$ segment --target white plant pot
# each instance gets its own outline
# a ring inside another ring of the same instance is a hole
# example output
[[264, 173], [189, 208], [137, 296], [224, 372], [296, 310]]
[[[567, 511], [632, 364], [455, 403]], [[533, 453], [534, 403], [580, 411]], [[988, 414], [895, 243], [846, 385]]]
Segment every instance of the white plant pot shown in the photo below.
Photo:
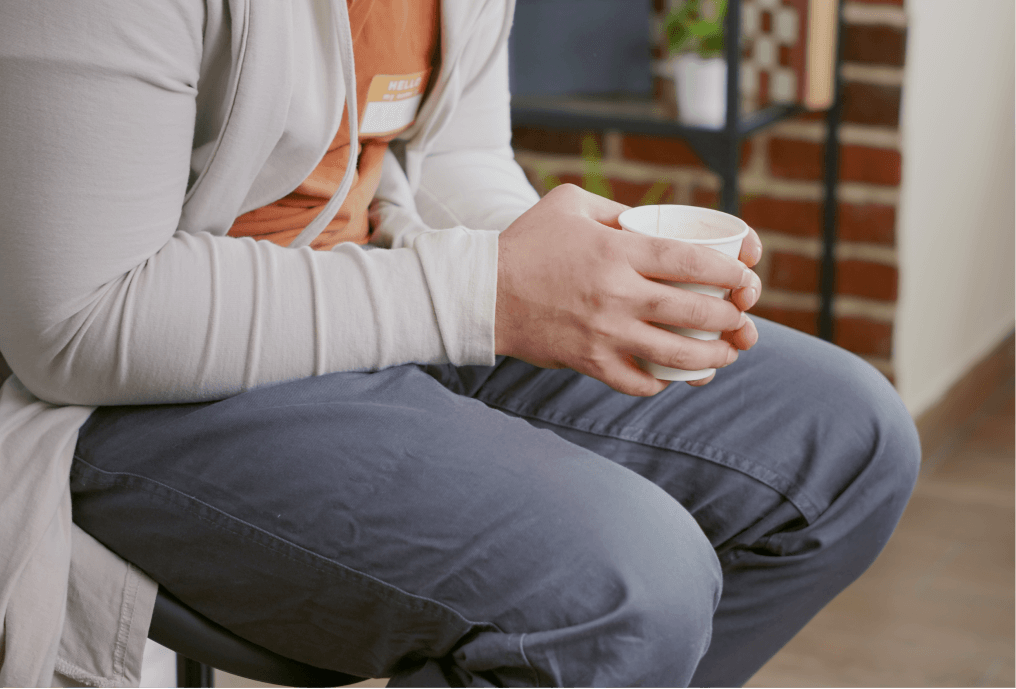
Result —
[[683, 124], [714, 129], [724, 128], [726, 117], [726, 85], [727, 69], [726, 62], [722, 57], [702, 58], [693, 52], [676, 57], [673, 62], [674, 76], [679, 118]]

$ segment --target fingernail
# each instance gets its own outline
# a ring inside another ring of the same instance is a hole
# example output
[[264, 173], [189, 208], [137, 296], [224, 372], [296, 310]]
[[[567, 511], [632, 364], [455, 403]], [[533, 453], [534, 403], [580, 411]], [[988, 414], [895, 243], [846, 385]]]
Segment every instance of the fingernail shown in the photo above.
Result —
[[752, 280], [753, 272], [746, 267], [743, 272], [741, 280], [738, 286], [741, 287], [745, 287], [751, 284]]
[[753, 287], [746, 289], [745, 296], [749, 307], [754, 305], [758, 298], [758, 291]]
[[746, 325], [748, 319], [745, 312], [741, 312], [739, 322], [736, 327], [737, 330], [739, 330]]

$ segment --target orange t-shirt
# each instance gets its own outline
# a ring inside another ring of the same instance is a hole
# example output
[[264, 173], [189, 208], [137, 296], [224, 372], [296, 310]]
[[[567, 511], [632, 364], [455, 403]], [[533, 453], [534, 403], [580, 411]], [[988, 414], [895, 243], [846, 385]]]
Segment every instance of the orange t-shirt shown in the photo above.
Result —
[[[328, 250], [344, 240], [365, 244], [371, 235], [366, 212], [379, 184], [383, 157], [389, 142], [412, 123], [420, 102], [431, 84], [439, 59], [439, 0], [349, 0], [349, 15], [355, 62], [359, 131], [358, 160], [351, 189], [336, 216], [310, 245], [313, 249]], [[239, 216], [229, 231], [230, 236], [268, 240], [286, 246], [311, 222], [341, 184], [350, 151], [348, 113], [344, 113], [339, 129], [324, 157], [304, 182], [284, 198]]]

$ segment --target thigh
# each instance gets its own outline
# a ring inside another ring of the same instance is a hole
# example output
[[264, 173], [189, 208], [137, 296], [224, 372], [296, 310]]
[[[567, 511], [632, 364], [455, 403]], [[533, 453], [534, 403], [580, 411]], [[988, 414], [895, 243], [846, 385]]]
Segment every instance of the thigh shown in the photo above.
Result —
[[[300, 660], [362, 676], [392, 676], [422, 658], [445, 656], [475, 635], [493, 634], [496, 660], [476, 661], [509, 666], [522, 647], [520, 634], [571, 627], [595, 642], [591, 620], [619, 606], [619, 581], [663, 580], [671, 583], [720, 576], [715, 557], [688, 512], [652, 482], [560, 437], [446, 389], [417, 368], [408, 365], [372, 374], [335, 374], [260, 389], [210, 404], [99, 408], [81, 429], [72, 475], [74, 520], [120, 555], [141, 567], [190, 605], [246, 638]], [[540, 635], [531, 634], [522, 666], [542, 651]], [[625, 599], [636, 599], [653, 586], [632, 583]]]
[[565, 370], [543, 370], [507, 358], [492, 369], [430, 371], [454, 389], [521, 418], [620, 464], [658, 484], [685, 506], [694, 516], [719, 553], [750, 545], [766, 534], [814, 522], [863, 472], [895, 472], [893, 466], [871, 467], [885, 456], [877, 451], [899, 430], [909, 442], [913, 423], [886, 377], [858, 357], [824, 341], [758, 318], [759, 342], [703, 388], [674, 383], [655, 397], [637, 398], [618, 393], [596, 380]]

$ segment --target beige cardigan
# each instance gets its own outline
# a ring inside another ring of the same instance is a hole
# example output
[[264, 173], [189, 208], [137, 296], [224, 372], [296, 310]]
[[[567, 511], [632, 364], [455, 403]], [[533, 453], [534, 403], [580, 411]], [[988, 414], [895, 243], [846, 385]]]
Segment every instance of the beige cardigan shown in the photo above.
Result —
[[506, 53], [513, 1], [442, 0], [442, 69], [416, 121], [387, 155], [373, 213], [375, 252], [347, 243], [325, 253], [224, 236], [235, 216], [288, 194], [314, 168], [338, 128], [353, 58], [343, 0], [100, 0], [83, 4], [48, 0], [11, 0], [0, 5], [0, 349], [14, 372], [0, 390], [0, 686], [40, 686], [66, 678], [98, 686], [136, 686], [157, 585], [71, 523], [68, 475], [78, 429], [96, 405], [192, 402], [219, 399], [262, 385], [335, 371], [373, 370], [408, 362], [492, 363], [498, 232], [538, 200], [511, 154]]

